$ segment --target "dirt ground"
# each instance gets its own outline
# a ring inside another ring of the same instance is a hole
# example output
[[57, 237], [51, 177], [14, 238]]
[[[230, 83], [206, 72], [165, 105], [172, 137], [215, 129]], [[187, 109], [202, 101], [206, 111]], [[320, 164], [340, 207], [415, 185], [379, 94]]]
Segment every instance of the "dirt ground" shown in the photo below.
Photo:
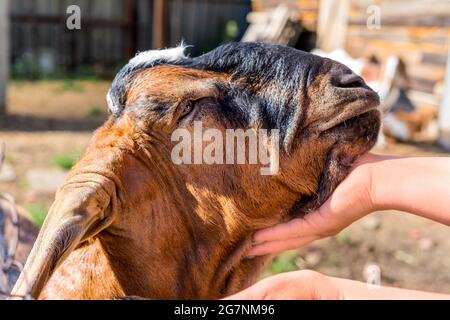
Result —
[[[381, 284], [417, 289], [450, 293], [450, 228], [406, 213], [388, 211], [375, 213], [357, 222], [335, 237], [319, 241], [302, 249], [290, 251], [275, 259], [267, 274], [303, 268], [313, 269], [326, 274], [359, 280], [364, 280], [364, 273], [368, 265], [376, 265], [381, 269]], [[32, 169], [56, 169], [55, 157], [70, 154], [81, 154], [88, 144], [92, 131], [104, 121], [106, 106], [104, 97], [109, 86], [109, 82], [71, 81], [51, 81], [49, 82], [13, 82], [9, 88], [9, 115], [0, 120], [0, 137], [7, 145], [6, 163], [13, 168], [16, 176], [14, 180], [9, 182], [0, 182], [0, 189], [14, 195], [20, 205], [33, 211], [36, 206], [45, 210], [49, 207], [55, 194], [29, 190], [27, 172]], [[390, 142], [386, 148], [375, 152], [400, 155], [431, 155], [450, 156], [437, 147], [425, 144], [408, 145]]]

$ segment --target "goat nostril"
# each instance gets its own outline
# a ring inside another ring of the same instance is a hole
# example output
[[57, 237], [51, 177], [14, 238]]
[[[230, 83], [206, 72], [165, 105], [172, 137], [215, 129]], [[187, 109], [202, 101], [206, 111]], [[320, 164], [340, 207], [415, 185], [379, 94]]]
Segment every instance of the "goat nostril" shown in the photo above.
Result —
[[357, 88], [365, 86], [365, 83], [361, 77], [357, 75], [352, 73], [353, 74], [345, 74], [340, 76], [336, 86], [342, 88]]

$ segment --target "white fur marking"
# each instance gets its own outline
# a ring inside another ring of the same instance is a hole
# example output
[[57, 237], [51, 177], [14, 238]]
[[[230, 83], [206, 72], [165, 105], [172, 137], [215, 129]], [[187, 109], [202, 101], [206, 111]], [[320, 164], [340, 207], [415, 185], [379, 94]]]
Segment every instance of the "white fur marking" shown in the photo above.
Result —
[[[157, 61], [162, 61], [170, 63], [185, 57], [184, 53], [187, 46], [182, 43], [178, 47], [166, 49], [156, 50], [151, 50], [139, 53], [133, 58], [129, 62], [129, 64], [136, 65], [145, 64], [147, 65]], [[114, 105], [111, 96], [110, 91], [108, 91], [106, 98], [109, 110], [114, 114], [120, 111], [119, 107]]]
[[109, 89], [106, 97], [108, 108], [112, 114], [117, 114], [115, 113], [119, 112], [119, 108], [113, 104], [113, 103]]
[[133, 58], [128, 63], [136, 65], [141, 64], [150, 64], [156, 61], [161, 60], [169, 62], [172, 62], [185, 57], [184, 53], [186, 46], [182, 44], [179, 46], [174, 48], [157, 50], [151, 50], [139, 53]]

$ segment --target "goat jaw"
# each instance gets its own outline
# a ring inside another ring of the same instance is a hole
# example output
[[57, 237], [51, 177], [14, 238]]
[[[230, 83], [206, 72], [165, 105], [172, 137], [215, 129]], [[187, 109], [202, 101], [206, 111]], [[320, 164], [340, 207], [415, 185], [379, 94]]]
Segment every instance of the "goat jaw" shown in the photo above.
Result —
[[111, 200], [113, 195], [114, 185], [112, 181], [95, 182], [75, 176], [75, 181], [70, 181], [58, 191], [56, 198], [45, 220], [23, 270], [11, 293], [12, 297], [27, 297], [30, 293], [33, 298], [37, 298], [47, 281], [55, 270], [73, 250], [83, 242], [94, 236], [111, 224], [112, 220], [112, 209]]

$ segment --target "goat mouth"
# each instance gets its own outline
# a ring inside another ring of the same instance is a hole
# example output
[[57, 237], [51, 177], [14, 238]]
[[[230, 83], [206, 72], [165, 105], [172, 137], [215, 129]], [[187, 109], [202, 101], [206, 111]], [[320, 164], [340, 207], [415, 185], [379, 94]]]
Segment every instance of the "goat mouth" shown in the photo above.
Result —
[[355, 116], [344, 121], [322, 133], [321, 139], [332, 139], [333, 142], [327, 153], [323, 171], [320, 176], [317, 190], [314, 194], [307, 196], [302, 196], [291, 209], [289, 213], [291, 217], [303, 216], [317, 209], [325, 202], [335, 189], [345, 178], [348, 174], [354, 162], [362, 155], [369, 151], [375, 145], [380, 127], [380, 114], [378, 110], [371, 109], [371, 110]]
[[346, 111], [339, 115], [319, 125], [317, 128], [319, 132], [323, 133], [336, 127], [342, 124], [347, 124], [360, 116], [372, 111], [376, 110], [379, 105], [379, 98], [377, 94], [370, 92], [367, 95], [354, 101], [349, 102], [347, 101], [342, 101], [337, 107], [340, 105], [345, 105]]

